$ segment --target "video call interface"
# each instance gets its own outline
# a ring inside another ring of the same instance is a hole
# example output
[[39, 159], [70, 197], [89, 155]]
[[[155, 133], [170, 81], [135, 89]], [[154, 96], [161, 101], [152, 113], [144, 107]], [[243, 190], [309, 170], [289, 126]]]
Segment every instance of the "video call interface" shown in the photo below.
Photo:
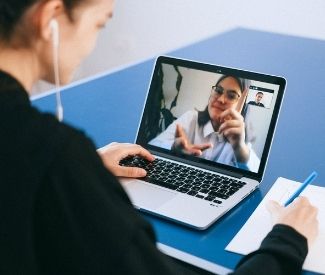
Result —
[[258, 172], [270, 125], [279, 89], [279, 85], [242, 78], [236, 76], [161, 63], [157, 75], [153, 81], [146, 105], [139, 134], [142, 135], [142, 142], [152, 148], [158, 148], [175, 156], [193, 159], [197, 158], [253, 172]]

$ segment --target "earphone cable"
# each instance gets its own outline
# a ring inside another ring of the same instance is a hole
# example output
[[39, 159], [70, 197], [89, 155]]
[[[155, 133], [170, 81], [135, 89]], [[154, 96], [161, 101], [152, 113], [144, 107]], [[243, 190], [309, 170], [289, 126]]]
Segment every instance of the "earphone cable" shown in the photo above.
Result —
[[57, 41], [54, 41], [53, 44], [53, 62], [54, 72], [55, 82], [56, 100], [57, 108], [56, 113], [57, 111], [57, 117], [60, 122], [63, 120], [63, 108], [61, 98], [60, 84], [59, 67], [58, 47], [59, 47], [58, 43], [56, 44]]

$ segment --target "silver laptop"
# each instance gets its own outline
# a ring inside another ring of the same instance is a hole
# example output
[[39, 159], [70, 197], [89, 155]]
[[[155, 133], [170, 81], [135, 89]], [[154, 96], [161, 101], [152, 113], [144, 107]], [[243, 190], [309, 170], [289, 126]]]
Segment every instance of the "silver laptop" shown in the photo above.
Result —
[[140, 179], [121, 179], [122, 184], [129, 196], [134, 206], [140, 210], [201, 230], [207, 228], [257, 188], [263, 177], [284, 93], [286, 81], [281, 77], [175, 58], [161, 56], [157, 58], [136, 138], [136, 143], [149, 150], [157, 158], [151, 163], [138, 157], [132, 157], [122, 160], [120, 165], [142, 167], [147, 170], [147, 177]]

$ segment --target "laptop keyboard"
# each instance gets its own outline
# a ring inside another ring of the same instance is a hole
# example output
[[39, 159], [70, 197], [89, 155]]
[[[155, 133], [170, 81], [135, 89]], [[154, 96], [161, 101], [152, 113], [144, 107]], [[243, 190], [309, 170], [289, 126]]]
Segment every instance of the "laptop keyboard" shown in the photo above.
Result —
[[197, 169], [180, 164], [171, 162], [161, 159], [156, 158], [152, 163], [140, 157], [129, 157], [120, 161], [120, 166], [139, 167], [144, 169], [147, 171], [147, 175], [143, 180], [148, 182], [154, 184], [192, 196], [219, 204], [223, 202], [219, 199], [225, 200], [235, 193], [246, 184], [245, 182], [219, 175]]

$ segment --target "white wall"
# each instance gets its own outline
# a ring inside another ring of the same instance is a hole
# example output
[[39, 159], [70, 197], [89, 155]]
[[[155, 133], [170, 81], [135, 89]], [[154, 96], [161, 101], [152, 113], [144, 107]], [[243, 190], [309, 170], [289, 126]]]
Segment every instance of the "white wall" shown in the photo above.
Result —
[[[83, 64], [77, 73], [75, 79], [86, 77], [97, 73], [140, 61], [219, 33], [238, 27], [243, 27], [311, 38], [325, 39], [325, 0], [274, 0], [270, 1], [258, 0], [234, 0], [230, 1], [212, 0], [116, 0], [114, 17], [100, 36], [97, 47], [93, 53]], [[42, 90], [47, 89], [40, 85], [35, 90]]]
[[[211, 92], [211, 88], [217, 81], [221, 76], [220, 74], [181, 67], [178, 68], [183, 78], [181, 84], [177, 102], [179, 103], [172, 109], [173, 115], [178, 118], [186, 112], [194, 109], [202, 111], [205, 109], [208, 103]], [[176, 82], [177, 74], [173, 66], [164, 64], [163, 67], [164, 77], [163, 88], [166, 106], [169, 109], [177, 93], [176, 86], [175, 87]]]

